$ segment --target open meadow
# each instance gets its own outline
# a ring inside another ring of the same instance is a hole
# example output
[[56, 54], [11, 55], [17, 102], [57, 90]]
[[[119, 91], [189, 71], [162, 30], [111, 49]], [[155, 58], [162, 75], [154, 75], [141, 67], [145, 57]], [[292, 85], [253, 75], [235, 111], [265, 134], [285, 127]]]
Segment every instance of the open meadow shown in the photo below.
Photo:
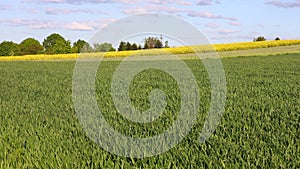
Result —
[[[187, 136], [176, 146], [166, 153], [142, 159], [128, 158], [117, 156], [106, 151], [89, 139], [78, 120], [72, 100], [72, 77], [76, 60], [44, 61], [0, 61], [0, 83], [1, 87], [0, 100], [0, 168], [144, 168], [252, 168], [300, 168], [300, 162], [300, 80], [300, 58], [299, 45], [284, 47], [227, 51], [229, 53], [220, 53], [226, 76], [227, 86], [227, 97], [225, 111], [219, 125], [211, 137], [204, 144], [198, 141], [209, 107], [210, 99], [210, 84], [206, 70], [200, 60], [189, 59], [183, 60], [191, 69], [197, 81], [200, 93], [200, 100], [199, 115], [194, 126]], [[159, 88], [165, 92], [168, 100], [166, 109], [161, 117], [154, 122], [144, 125], [127, 120], [117, 113], [110, 95], [110, 87], [112, 75], [121, 62], [117, 60], [106, 60], [101, 63], [96, 78], [96, 96], [99, 107], [104, 113], [106, 120], [117, 131], [131, 137], [142, 137], [153, 136], [160, 133], [170, 125], [176, 118], [176, 113], [180, 108], [180, 96], [178, 86], [171, 76], [159, 70], [146, 70], [138, 74], [131, 83], [130, 94], [132, 104], [142, 110], [147, 110], [150, 104], [146, 97], [153, 88]], [[277, 55], [262, 57], [254, 55], [269, 55], [273, 53]], [[257, 50], [264, 51], [259, 54]]]

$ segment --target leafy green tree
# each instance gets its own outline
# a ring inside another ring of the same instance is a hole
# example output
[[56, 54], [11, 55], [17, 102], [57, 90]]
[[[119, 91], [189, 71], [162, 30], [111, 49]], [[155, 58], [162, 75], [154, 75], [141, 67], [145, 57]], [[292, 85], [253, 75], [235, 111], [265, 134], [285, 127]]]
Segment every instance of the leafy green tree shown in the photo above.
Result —
[[126, 42], [121, 41], [118, 48], [118, 51], [125, 51], [126, 49]]
[[112, 48], [112, 44], [108, 43], [104, 43], [100, 44], [94, 44], [94, 51], [97, 52], [106, 52], [110, 51], [113, 47]]
[[169, 46], [169, 42], [167, 41], [165, 41], [165, 46], [163, 47], [167, 48], [171, 47]]
[[42, 53], [42, 52], [44, 49], [42, 45], [41, 46], [40, 42], [33, 38], [28, 38], [24, 40], [19, 44], [20, 50], [22, 55], [29, 55]]
[[71, 42], [66, 40], [60, 35], [56, 33], [54, 33], [50, 35], [45, 39], [44, 38], [43, 45], [45, 49], [45, 53], [48, 54], [62, 54], [71, 53]]
[[275, 38], [276, 42], [277, 41], [281, 39], [278, 37]]
[[0, 56], [14, 56], [21, 55], [21, 51], [20, 50], [19, 45], [11, 41], [3, 41], [0, 45]]
[[126, 44], [126, 50], [132, 50], [132, 46], [128, 41]]
[[156, 40], [155, 43], [155, 48], [162, 48], [163, 46], [162, 42], [160, 40]]
[[111, 51], [116, 51], [116, 49], [112, 47], [108, 50]]
[[131, 45], [131, 49], [134, 50], [138, 50], [138, 47], [136, 43], [134, 43]]
[[144, 40], [145, 41], [144, 44], [144, 48], [146, 49], [150, 49], [155, 47], [155, 45], [156, 39], [153, 37], [149, 37]]
[[254, 42], [262, 41], [266, 41], [266, 38], [262, 36], [260, 36], [256, 38], [255, 37]]
[[144, 45], [144, 49], [149, 49], [148, 43], [145, 43]]
[[84, 53], [92, 52], [93, 50], [91, 46], [86, 41], [79, 39], [78, 41], [73, 43], [72, 52], [75, 53], [85, 52]]
[[162, 48], [163, 46], [163, 45], [160, 39], [159, 39], [155, 37], [149, 37], [145, 39], [144, 42], [144, 49], [158, 48]]

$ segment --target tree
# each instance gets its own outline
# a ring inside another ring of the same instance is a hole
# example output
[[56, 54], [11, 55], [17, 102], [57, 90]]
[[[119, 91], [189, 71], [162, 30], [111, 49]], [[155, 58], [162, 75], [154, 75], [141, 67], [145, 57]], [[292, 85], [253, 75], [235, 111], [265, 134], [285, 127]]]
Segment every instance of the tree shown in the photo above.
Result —
[[144, 45], [144, 49], [149, 49], [148, 43], [145, 43]]
[[33, 38], [28, 38], [24, 40], [19, 44], [20, 50], [22, 55], [29, 55], [42, 53], [42, 52], [44, 49], [42, 45], [41, 45], [39, 41], [38, 41]]
[[131, 49], [134, 50], [138, 50], [138, 47], [136, 43], [134, 43], [131, 45]]
[[112, 44], [108, 43], [104, 43], [100, 44], [94, 44], [94, 51], [97, 52], [107, 52], [112, 48]]
[[126, 44], [126, 50], [132, 50], [132, 46], [128, 41]]
[[149, 37], [145, 39], [144, 46], [145, 49], [150, 49], [155, 47], [156, 39], [153, 37]]
[[262, 41], [266, 41], [266, 38], [262, 36], [260, 36], [256, 38], [255, 37], [254, 42]]
[[165, 46], [163, 47], [167, 48], [171, 47], [169, 46], [169, 42], [167, 41], [165, 41]]
[[86, 41], [79, 39], [78, 41], [73, 43], [72, 52], [73, 53], [78, 53], [82, 52], [85, 53], [92, 52], [93, 50], [91, 46]]
[[276, 42], [277, 41], [281, 39], [278, 37], [275, 38]]
[[12, 56], [21, 55], [21, 51], [20, 50], [19, 45], [11, 41], [3, 41], [0, 45], [0, 56]]
[[163, 46], [161, 40], [155, 37], [147, 37], [149, 38], [145, 38], [144, 43], [144, 49], [158, 48], [162, 48]]
[[48, 54], [62, 54], [71, 53], [71, 43], [70, 41], [66, 41], [62, 36], [56, 33], [54, 33], [50, 35], [45, 39], [44, 38], [43, 45], [45, 49], [45, 53]]
[[158, 48], [162, 48], [163, 46], [162, 42], [160, 40], [156, 40], [155, 42], [155, 46], [153, 47]]
[[108, 50], [111, 52], [112, 51], [116, 51], [116, 49], [112, 47]]
[[126, 43], [122, 41], [121, 41], [118, 48], [118, 51], [125, 51], [126, 49]]

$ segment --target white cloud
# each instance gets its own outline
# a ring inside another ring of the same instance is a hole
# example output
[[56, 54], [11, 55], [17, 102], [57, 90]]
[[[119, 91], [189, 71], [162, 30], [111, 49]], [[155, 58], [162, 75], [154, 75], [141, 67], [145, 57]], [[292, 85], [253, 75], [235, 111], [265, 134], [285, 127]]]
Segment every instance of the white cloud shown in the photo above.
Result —
[[151, 4], [162, 5], [175, 5], [173, 4], [188, 6], [193, 5], [193, 3], [189, 1], [181, 0], [174, 0], [176, 1], [172, 0], [141, 0], [138, 2], [147, 2]]
[[240, 31], [229, 29], [223, 29], [219, 30], [215, 33], [220, 34], [231, 34], [239, 32]]
[[236, 21], [233, 21], [229, 22], [230, 25], [235, 26], [240, 26], [242, 24], [240, 22]]
[[178, 0], [174, 2], [179, 5], [183, 5], [188, 6], [193, 5], [193, 3], [188, 1]]
[[244, 41], [252, 41], [253, 39], [253, 37], [248, 35], [218, 35], [216, 36], [212, 36], [211, 39], [216, 40], [226, 40], [230, 39], [231, 40], [235, 39], [237, 41], [243, 40]]
[[196, 4], [201, 6], [212, 5], [213, 4], [213, 0], [198, 0]]
[[89, 31], [94, 30], [94, 27], [92, 27], [97, 25], [94, 23], [85, 23], [73, 22], [64, 26], [66, 29], [74, 30]]
[[145, 3], [159, 5], [175, 5], [173, 4], [188, 6], [193, 5], [193, 3], [189, 1], [183, 0], [174, 0], [176, 1], [168, 0], [22, 0], [25, 2], [31, 2], [45, 4], [51, 3], [62, 4], [62, 3], [67, 4], [80, 5], [90, 3], [94, 4], [113, 3], [132, 4], [136, 4], [140, 3], [141, 4]]
[[11, 10], [13, 7], [11, 5], [1, 4], [0, 5], [0, 10]]
[[194, 17], [198, 17], [210, 19], [220, 19], [233, 21], [237, 21], [237, 19], [233, 17], [229, 17], [218, 15], [213, 14], [209, 12], [191, 12], [187, 14], [189, 15], [187, 16]]
[[173, 7], [164, 6], [156, 5], [147, 5], [147, 6], [136, 8], [127, 9], [123, 10], [123, 13], [127, 15], [138, 14], [152, 12], [166, 13], [173, 14], [188, 12], [189, 12], [189, 10]]
[[108, 14], [105, 12], [100, 10], [86, 9], [63, 9], [51, 8], [47, 8], [45, 12], [46, 14], [51, 15], [66, 14], [78, 13], [91, 14]]
[[104, 26], [104, 23], [100, 24], [99, 23], [101, 22], [89, 21], [84, 21], [80, 22], [74, 21], [70, 23], [60, 22], [51, 21], [45, 20], [36, 20], [18, 19], [8, 19], [4, 20], [0, 20], [1, 25], [2, 24], [6, 24], [12, 26], [18, 27], [19, 26], [24, 26], [33, 29], [62, 29], [73, 30], [90, 31], [94, 30], [99, 29]]
[[137, 8], [131, 9], [126, 9], [122, 11], [123, 13], [127, 15], [140, 14], [148, 12], [149, 11], [145, 8], [141, 7]]
[[132, 4], [140, 1], [138, 0], [22, 0], [25, 2], [31, 2], [45, 4], [52, 3], [63, 4], [61, 3], [67, 4], [80, 5], [90, 3], [94, 4], [109, 3], [117, 3]]
[[213, 29], [215, 29], [219, 27], [220, 26], [214, 23], [208, 23], [204, 25], [207, 27]]
[[292, 2], [289, 2], [277, 0], [271, 0], [273, 1], [269, 1], [264, 4], [266, 4], [276, 6], [282, 8], [293, 8], [300, 7], [300, 0], [296, 0]]
[[238, 24], [237, 19], [233, 17], [228, 17], [214, 14], [209, 12], [196, 12], [192, 10], [183, 8], [179, 8], [175, 7], [158, 5], [147, 5], [145, 6], [136, 8], [132, 8], [124, 9], [122, 12], [127, 15], [138, 14], [153, 12], [164, 13], [172, 14], [174, 15], [181, 16], [182, 18], [182, 14], [184, 14], [190, 17], [199, 17], [209, 19], [219, 19], [232, 21], [231, 25], [232, 24]]

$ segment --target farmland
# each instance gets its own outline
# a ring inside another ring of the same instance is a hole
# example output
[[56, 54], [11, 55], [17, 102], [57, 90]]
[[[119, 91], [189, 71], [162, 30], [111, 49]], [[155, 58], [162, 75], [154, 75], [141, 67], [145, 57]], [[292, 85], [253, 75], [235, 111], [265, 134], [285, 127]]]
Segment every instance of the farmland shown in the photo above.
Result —
[[245, 42], [226, 44], [205, 45], [191, 46], [187, 46], [171, 48], [143, 50], [141, 51], [129, 50], [131, 51], [106, 52], [85, 53], [77, 54], [79, 53], [69, 54], [54, 54], [50, 55], [44, 54], [33, 55], [17, 56], [4, 56], [0, 57], [0, 61], [15, 61], [22, 60], [20, 61], [29, 60], [73, 60], [79, 57], [95, 57], [116, 58], [120, 58], [135, 55], [138, 51], [139, 55], [149, 56], [156, 55], [173, 54], [180, 55], [187, 54], [188, 56], [196, 52], [218, 52], [221, 57], [247, 56], [256, 55], [269, 55], [291, 53], [300, 53], [300, 40], [281, 40], [279, 41], [273, 41], [251, 42]]
[[[0, 168], [160, 168], [215, 168], [219, 167], [234, 168], [300, 168], [300, 136], [299, 132], [300, 126], [300, 87], [300, 54], [286, 54], [264, 57], [250, 56], [258, 52], [240, 51], [227, 51], [226, 56], [249, 56], [246, 57], [223, 58], [222, 62], [225, 70], [227, 82], [227, 100], [224, 115], [214, 134], [204, 143], [198, 142], [198, 138], [207, 115], [210, 101], [210, 83], [204, 65], [198, 60], [188, 59], [183, 61], [189, 66], [196, 78], [201, 96], [198, 119], [189, 134], [182, 142], [166, 153], [157, 156], [141, 159], [120, 157], [107, 152], [89, 139], [84, 131], [77, 118], [72, 100], [72, 79], [75, 61], [40, 61], [36, 62], [28, 61], [0, 62], [0, 83], [1, 87], [0, 100]], [[140, 73], [131, 84], [133, 87], [131, 93], [133, 104], [143, 110], [149, 108], [147, 93], [153, 88], [157, 87], [164, 91], [170, 100], [163, 116], [154, 124], [142, 125], [131, 122], [118, 115], [110, 95], [110, 87], [112, 75], [121, 61], [103, 61], [99, 67], [96, 80], [96, 96], [99, 107], [104, 113], [107, 120], [116, 130], [129, 136], [144, 137], [159, 134], [174, 121], [180, 98], [173, 78], [158, 70], [147, 70]], [[272, 54], [270, 48], [260, 49], [264, 55]], [[299, 47], [287, 46], [289, 51], [299, 51]], [[281, 53], [289, 53], [285, 46]]]

